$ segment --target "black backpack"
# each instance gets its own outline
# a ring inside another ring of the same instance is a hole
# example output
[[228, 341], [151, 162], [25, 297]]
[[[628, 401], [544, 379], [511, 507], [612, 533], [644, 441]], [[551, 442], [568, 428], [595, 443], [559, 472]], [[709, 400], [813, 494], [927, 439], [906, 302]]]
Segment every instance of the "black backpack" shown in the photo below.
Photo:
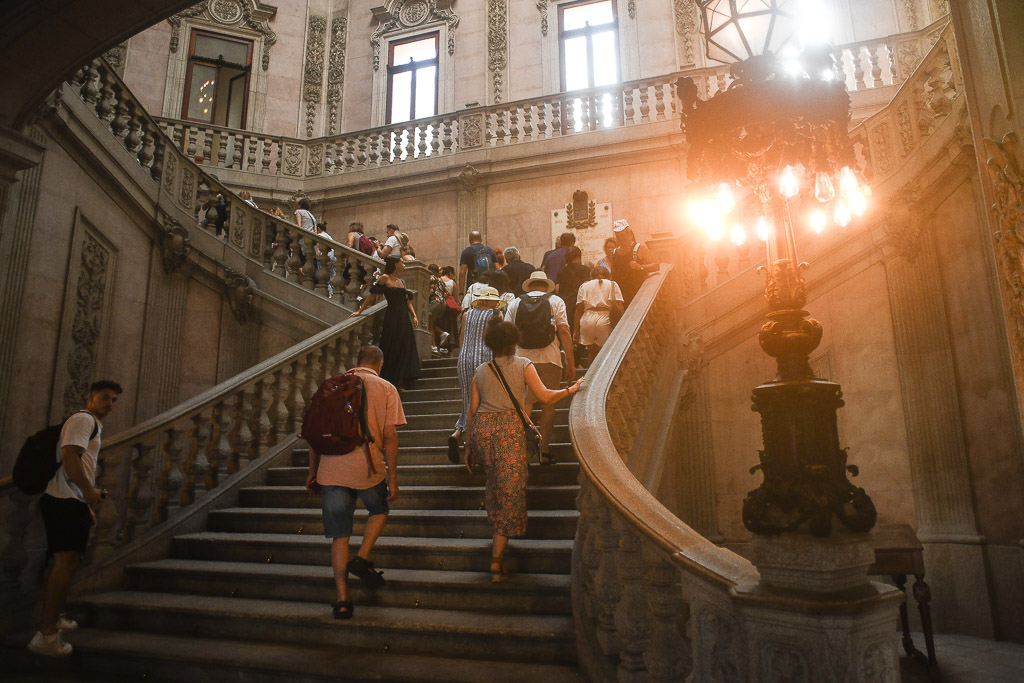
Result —
[[520, 331], [520, 340], [518, 346], [527, 349], [537, 349], [544, 348], [552, 344], [556, 337], [556, 330], [552, 314], [552, 310], [548, 294], [538, 297], [524, 294], [518, 298], [520, 302], [515, 317], [515, 325]]
[[[13, 483], [26, 495], [35, 495], [43, 492], [60, 467], [61, 461], [57, 451], [64, 422], [44, 428], [28, 438], [19, 451], [12, 474]], [[99, 427], [94, 417], [94, 425], [90, 440], [96, 437]]]

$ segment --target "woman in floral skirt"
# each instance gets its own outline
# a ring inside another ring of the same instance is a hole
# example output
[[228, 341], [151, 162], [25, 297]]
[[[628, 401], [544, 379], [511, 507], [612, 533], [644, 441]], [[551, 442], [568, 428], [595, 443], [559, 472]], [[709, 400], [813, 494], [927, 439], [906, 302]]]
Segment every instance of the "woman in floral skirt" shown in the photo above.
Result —
[[[528, 459], [525, 429], [516, 408], [491, 364], [486, 362], [477, 369], [473, 380], [468, 419], [468, 442], [466, 465], [471, 470], [474, 463], [483, 464], [486, 477], [485, 505], [489, 523], [493, 529], [490, 572], [494, 582], [504, 581], [508, 576], [502, 559], [509, 539], [525, 535], [527, 521], [526, 492], [528, 473]], [[496, 316], [489, 321], [484, 336], [485, 345], [493, 352], [494, 361], [520, 406], [525, 403], [527, 386], [542, 403], [552, 403], [577, 392], [584, 382], [583, 377], [564, 389], [550, 390], [545, 387], [531, 361], [515, 355], [519, 337], [518, 327]]]

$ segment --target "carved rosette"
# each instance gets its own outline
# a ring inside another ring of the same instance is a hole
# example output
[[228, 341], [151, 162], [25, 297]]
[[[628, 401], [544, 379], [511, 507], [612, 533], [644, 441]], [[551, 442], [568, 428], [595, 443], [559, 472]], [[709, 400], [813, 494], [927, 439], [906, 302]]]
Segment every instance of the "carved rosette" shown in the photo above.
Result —
[[255, 282], [249, 277], [230, 268], [225, 268], [223, 280], [227, 300], [237, 322], [244, 324], [254, 319], [256, 314], [255, 300], [257, 291]]
[[160, 238], [160, 245], [163, 265], [165, 272], [169, 274], [178, 271], [187, 260], [192, 248], [190, 244], [190, 235], [187, 229], [183, 227], [179, 221], [166, 215], [164, 219], [163, 232]]
[[309, 17], [308, 25], [303, 82], [303, 99], [306, 104], [305, 129], [307, 138], [313, 136], [317, 108], [322, 99], [326, 32], [327, 24], [325, 17], [313, 15]]
[[118, 76], [124, 77], [125, 64], [129, 40], [127, 40], [111, 48], [104, 53], [103, 57]]
[[500, 103], [504, 100], [502, 92], [504, 76], [507, 65], [508, 39], [508, 26], [507, 19], [508, 9], [507, 0], [488, 0], [488, 67], [492, 75], [493, 103]]
[[991, 209], [998, 229], [994, 235], [1004, 291], [1004, 305], [1007, 310], [1007, 321], [1013, 337], [1011, 345], [1018, 360], [1024, 360], [1024, 179], [1019, 140], [1016, 132], [1009, 132], [999, 141], [985, 138], [984, 142], [988, 155], [987, 166], [992, 185], [994, 199]]
[[243, 29], [260, 35], [263, 39], [263, 48], [261, 58], [261, 67], [265, 72], [269, 67], [270, 49], [276, 42], [276, 33], [270, 28], [269, 23], [276, 15], [277, 10], [275, 6], [265, 4], [260, 0], [206, 0], [167, 18], [171, 25], [170, 52], [177, 52], [181, 39], [181, 30], [183, 19], [193, 19], [199, 22], [215, 26], [229, 26]]
[[373, 9], [373, 17], [378, 23], [371, 35], [370, 40], [373, 51], [373, 67], [376, 72], [380, 69], [382, 37], [386, 34], [410, 28], [433, 26], [439, 24], [446, 24], [448, 30], [447, 39], [447, 53], [453, 56], [455, 48], [455, 32], [460, 20], [451, 7], [455, 0], [389, 0], [386, 5]]
[[457, 176], [457, 180], [461, 187], [465, 191], [472, 191], [478, 187], [482, 175], [478, 169], [467, 163]]
[[333, 135], [337, 132], [338, 124], [338, 117], [343, 98], [348, 28], [348, 23], [346, 17], [337, 17], [332, 20], [331, 27], [331, 36], [328, 61], [328, 70], [326, 99], [328, 107], [328, 135]]

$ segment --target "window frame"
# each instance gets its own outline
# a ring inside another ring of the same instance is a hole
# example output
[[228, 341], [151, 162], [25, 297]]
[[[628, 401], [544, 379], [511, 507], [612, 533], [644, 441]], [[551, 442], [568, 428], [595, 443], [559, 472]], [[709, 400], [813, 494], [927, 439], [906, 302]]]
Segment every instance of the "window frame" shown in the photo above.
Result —
[[585, 89], [595, 88], [594, 80], [593, 34], [598, 33], [603, 33], [609, 30], [614, 31], [615, 37], [615, 55], [617, 71], [617, 82], [623, 82], [623, 71], [620, 54], [621, 48], [621, 35], [619, 17], [616, 0], [607, 0], [611, 5], [613, 21], [607, 24], [601, 24], [596, 27], [590, 26], [567, 30], [564, 29], [564, 10], [601, 2], [606, 0], [576, 0], [558, 5], [558, 46], [560, 77], [560, 92], [568, 92], [566, 86], [566, 56], [565, 45], [567, 39], [586, 36], [588, 84]]
[[[218, 75], [213, 97], [215, 106], [221, 95], [222, 80], [219, 75], [220, 68], [227, 66], [245, 72], [246, 76], [245, 87], [242, 100], [242, 113], [240, 130], [246, 129], [248, 114], [250, 90], [252, 86], [252, 61], [255, 40], [198, 28], [191, 28], [188, 54], [185, 60], [185, 73], [180, 112], [180, 119], [208, 126], [221, 126], [213, 120], [206, 121], [188, 116], [190, 105], [189, 98], [194, 70], [194, 65], [199, 64], [213, 67], [218, 70]], [[243, 65], [218, 59], [195, 56], [196, 39], [202, 35], [230, 42], [244, 44], [247, 48], [247, 63]], [[226, 96], [230, 95], [229, 90], [225, 90]]]
[[[401, 73], [411, 72], [411, 79], [410, 118], [400, 123], [406, 123], [418, 120], [415, 116], [416, 98], [416, 72], [421, 68], [434, 66], [435, 72], [433, 93], [434, 97], [434, 113], [427, 117], [420, 118], [431, 118], [438, 115], [440, 76], [440, 31], [435, 30], [430, 32], [417, 34], [388, 41], [388, 57], [386, 67], [386, 89], [384, 125], [392, 125], [392, 111], [394, 76]], [[393, 65], [394, 53], [396, 47], [425, 40], [433, 37], [435, 50], [435, 58], [398, 65]]]

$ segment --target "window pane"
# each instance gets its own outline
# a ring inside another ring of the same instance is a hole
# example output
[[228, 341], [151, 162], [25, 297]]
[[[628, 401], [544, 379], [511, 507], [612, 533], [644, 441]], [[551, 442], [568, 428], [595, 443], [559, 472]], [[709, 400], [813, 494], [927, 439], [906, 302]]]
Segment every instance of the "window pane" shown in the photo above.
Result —
[[574, 90], [589, 87], [586, 36], [575, 37], [564, 41], [565, 61], [565, 84], [566, 90]]
[[210, 59], [222, 58], [228, 62], [243, 65], [248, 64], [248, 44], [219, 38], [212, 36], [198, 34], [196, 38], [194, 55]]
[[244, 111], [245, 103], [244, 99], [246, 86], [247, 75], [243, 73], [230, 79], [227, 107], [225, 114], [225, 126], [233, 128], [241, 128], [244, 124], [242, 117]]
[[410, 120], [411, 88], [412, 72], [405, 72], [392, 75], [392, 88], [391, 92], [392, 98], [390, 116], [390, 123], [400, 123]]
[[417, 81], [415, 97], [415, 119], [430, 117], [435, 115], [435, 99], [437, 68], [433, 66], [416, 70], [416, 75]]
[[192, 74], [190, 88], [188, 95], [188, 108], [185, 117], [210, 123], [213, 119], [214, 103], [213, 99], [216, 86], [216, 68], [199, 64], [192, 64]]
[[395, 45], [393, 49], [392, 66], [400, 66], [409, 63], [410, 59], [414, 61], [421, 61], [437, 57], [436, 42], [433, 36], [431, 37], [403, 44]]
[[614, 31], [606, 31], [593, 35], [594, 73], [594, 85], [598, 86], [618, 83], [616, 35]]
[[604, 0], [599, 2], [567, 8], [563, 11], [563, 31], [582, 28], [587, 24], [593, 26], [614, 22], [614, 16], [610, 0]]

